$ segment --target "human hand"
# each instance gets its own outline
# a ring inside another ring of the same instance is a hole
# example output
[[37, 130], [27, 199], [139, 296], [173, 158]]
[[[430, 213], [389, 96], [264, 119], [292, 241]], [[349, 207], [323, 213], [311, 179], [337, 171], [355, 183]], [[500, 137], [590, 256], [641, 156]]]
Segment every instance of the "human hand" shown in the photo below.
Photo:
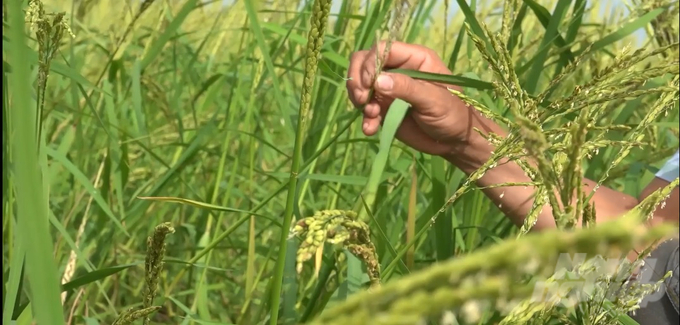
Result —
[[[447, 87], [461, 91], [458, 87], [414, 79], [403, 74], [382, 72], [374, 84], [374, 97], [367, 103], [376, 68], [376, 46], [369, 50], [352, 53], [349, 65], [347, 87], [350, 100], [357, 107], [366, 104], [363, 113], [363, 133], [369, 136], [376, 134], [390, 106], [396, 98], [403, 100], [412, 106], [396, 133], [396, 138], [417, 150], [432, 155], [448, 155], [462, 148], [473, 134], [472, 127], [479, 125], [481, 116], [472, 109], [467, 107], [459, 98], [448, 91]], [[391, 49], [383, 64], [383, 69], [404, 69], [441, 74], [452, 74], [434, 51], [426, 47], [398, 42], [393, 42]], [[385, 46], [385, 41], [379, 44], [379, 52], [382, 57]]]

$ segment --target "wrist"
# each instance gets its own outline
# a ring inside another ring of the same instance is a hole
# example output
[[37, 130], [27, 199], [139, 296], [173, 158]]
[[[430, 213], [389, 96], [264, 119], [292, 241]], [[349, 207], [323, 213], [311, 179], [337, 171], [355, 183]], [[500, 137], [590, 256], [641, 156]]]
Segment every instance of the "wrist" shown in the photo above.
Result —
[[459, 131], [454, 144], [452, 143], [448, 152], [441, 156], [448, 161], [466, 172], [470, 169], [473, 171], [482, 166], [491, 156], [495, 148], [487, 139], [490, 134], [502, 137], [507, 136], [507, 132], [492, 120], [486, 117], [474, 107], [464, 105], [462, 101], [458, 99], [460, 106], [455, 110], [460, 111], [459, 118], [467, 122], [461, 124], [466, 126], [464, 130]]
[[447, 153], [440, 156], [466, 173], [470, 173], [473, 172], [479, 168], [491, 157], [494, 147], [491, 143], [473, 130], [472, 131], [473, 135], [469, 136], [466, 140], [462, 140], [451, 146], [451, 150]]
[[493, 152], [495, 147], [485, 136], [493, 133], [497, 136], [504, 137], [508, 134], [502, 128], [492, 121], [485, 118], [478, 113], [476, 113], [469, 128], [464, 132], [462, 137], [454, 144], [452, 144], [450, 151], [444, 155], [441, 156], [454, 165], [467, 173], [472, 172], [480, 167], [491, 158]]

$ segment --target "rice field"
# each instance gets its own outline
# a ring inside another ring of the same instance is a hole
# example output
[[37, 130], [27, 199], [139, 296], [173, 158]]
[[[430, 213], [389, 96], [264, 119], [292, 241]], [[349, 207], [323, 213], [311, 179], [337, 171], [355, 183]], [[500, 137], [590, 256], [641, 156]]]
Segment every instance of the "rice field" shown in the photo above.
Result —
[[[636, 324], [627, 314], [650, 288], [634, 288], [611, 297], [604, 294], [613, 283], [607, 282], [587, 299], [568, 305], [557, 299], [530, 300], [539, 281], [552, 281], [559, 253], [609, 254], [613, 249], [631, 250], [678, 231], [676, 226], [638, 227], [677, 182], [642, 201], [629, 217], [596, 226], [588, 192], [580, 191], [583, 177], [635, 197], [678, 147], [678, 1], [476, 0], [276, 0], [194, 1], [29, 0], [3, 2], [3, 324], [183, 324], [604, 324]], [[347, 72], [351, 52], [370, 48], [380, 41], [423, 44], [437, 52], [454, 75], [436, 75], [397, 70], [414, 78], [462, 86], [458, 97], [507, 129], [510, 136], [490, 138], [497, 148], [484, 167], [468, 175], [439, 156], [420, 153], [394, 138], [408, 105], [396, 101], [377, 136], [365, 136], [361, 130], [361, 112], [348, 101]], [[504, 158], [518, 162], [533, 181], [505, 186], [536, 187], [536, 201], [522, 226], [515, 226], [475, 182]], [[551, 206], [559, 230], [540, 232], [529, 231], [544, 206]]]

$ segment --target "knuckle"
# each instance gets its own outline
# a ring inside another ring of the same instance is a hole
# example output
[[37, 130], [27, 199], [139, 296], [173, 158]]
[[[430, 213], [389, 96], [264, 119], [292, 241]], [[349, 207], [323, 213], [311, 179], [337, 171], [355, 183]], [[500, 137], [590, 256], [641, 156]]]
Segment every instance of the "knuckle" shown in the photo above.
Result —
[[366, 67], [367, 68], [362, 69], [360, 77], [360, 84], [366, 87], [370, 87], [372, 82], [373, 76], [370, 69]]
[[363, 65], [369, 51], [363, 50], [359, 51], [356, 51], [351, 53], [350, 58], [350, 66], [353, 66], [360, 67]]
[[350, 56], [350, 62], [354, 62], [355, 61], [360, 60], [361, 55], [361, 51], [354, 51], [356, 52], [352, 52]]
[[439, 55], [436, 51], [429, 47], [422, 45], [419, 44], [415, 45], [418, 51], [422, 53], [426, 58], [430, 59], [434, 59], [439, 57]]
[[424, 51], [427, 57], [431, 59], [435, 59], [439, 57], [438, 53], [434, 50], [430, 48], [426, 47], [424, 47]]
[[404, 93], [409, 93], [413, 92], [414, 88], [413, 82], [409, 82], [408, 77], [403, 76], [398, 74], [396, 74], [392, 76], [392, 78], [394, 83], [393, 88], [394, 91], [396, 91]]
[[415, 93], [415, 83], [413, 82], [408, 82], [408, 80], [403, 80], [402, 78], [401, 82], [401, 86], [404, 92], [407, 93]]

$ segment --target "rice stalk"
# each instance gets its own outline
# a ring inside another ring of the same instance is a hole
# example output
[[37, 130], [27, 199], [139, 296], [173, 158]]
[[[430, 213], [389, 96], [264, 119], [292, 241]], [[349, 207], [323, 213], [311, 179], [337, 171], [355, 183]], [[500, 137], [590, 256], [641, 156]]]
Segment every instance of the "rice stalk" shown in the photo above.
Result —
[[36, 106], [37, 115], [36, 122], [37, 138], [41, 140], [43, 127], [45, 100], [45, 94], [51, 63], [59, 49], [60, 42], [64, 33], [68, 33], [71, 37], [76, 38], [66, 20], [64, 12], [53, 14], [46, 14], [43, 3], [39, 0], [30, 0], [26, 12], [26, 19], [30, 26], [35, 32], [38, 45], [38, 66], [37, 97]]
[[152, 306], [158, 290], [158, 282], [164, 265], [163, 260], [166, 250], [166, 245], [165, 241], [168, 234], [173, 234], [176, 230], [167, 222], [159, 225], [154, 228], [154, 232], [147, 239], [147, 252], [145, 260], [145, 291], [141, 308], [131, 308], [120, 314], [111, 325], [126, 325], [130, 324], [142, 318], [144, 325], [149, 325], [151, 320], [150, 315], [161, 309], [161, 306]]
[[271, 297], [270, 324], [276, 325], [278, 320], [279, 302], [281, 298], [280, 294], [282, 285], [287, 247], [287, 240], [288, 234], [286, 230], [291, 228], [297, 193], [297, 186], [302, 158], [302, 148], [310, 112], [312, 96], [321, 48], [323, 44], [332, 0], [315, 0], [310, 20], [310, 29], [308, 33], [305, 55], [305, 66], [299, 110], [292, 159], [292, 164], [288, 184], [286, 204], [279, 243], [279, 253], [277, 259], [274, 276], [271, 281], [272, 286]]

